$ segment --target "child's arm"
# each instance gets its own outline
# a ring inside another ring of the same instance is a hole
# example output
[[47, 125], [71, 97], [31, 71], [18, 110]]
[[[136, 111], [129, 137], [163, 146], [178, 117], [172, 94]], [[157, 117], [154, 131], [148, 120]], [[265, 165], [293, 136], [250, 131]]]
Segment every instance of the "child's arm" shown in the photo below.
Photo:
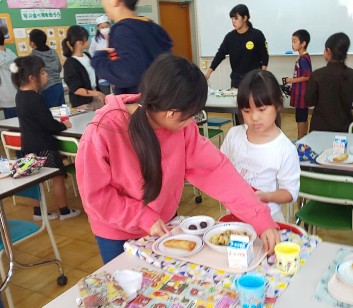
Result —
[[286, 83], [290, 83], [292, 84], [294, 83], [305, 82], [309, 80], [309, 76], [301, 76], [303, 77], [299, 77], [293, 78], [295, 77], [290, 78], [292, 77], [287, 77], [286, 79]]
[[279, 189], [277, 190], [272, 192], [268, 192], [256, 191], [256, 193], [259, 197], [259, 199], [263, 202], [270, 203], [268, 202], [279, 203], [288, 203], [293, 201], [293, 198], [289, 191], [285, 189]]

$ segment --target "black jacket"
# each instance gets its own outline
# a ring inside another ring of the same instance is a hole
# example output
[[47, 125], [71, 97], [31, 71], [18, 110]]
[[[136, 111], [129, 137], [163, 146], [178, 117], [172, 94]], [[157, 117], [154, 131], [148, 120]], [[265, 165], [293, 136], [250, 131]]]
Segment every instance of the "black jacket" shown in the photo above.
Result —
[[40, 94], [34, 91], [24, 91], [18, 90], [15, 100], [16, 100], [16, 110], [19, 120], [22, 143], [22, 151], [26, 153], [34, 152], [35, 153], [46, 150], [58, 150], [56, 140], [52, 137], [59, 132], [66, 130], [66, 126], [62, 123], [54, 119], [43, 98]]
[[[81, 96], [74, 94], [77, 89], [82, 88], [89, 90], [93, 90], [91, 84], [87, 71], [83, 65], [79, 61], [73, 57], [66, 58], [64, 65], [64, 80], [67, 85], [69, 89], [69, 99], [72, 107], [77, 107], [82, 105], [91, 103], [93, 98], [94, 97], [88, 96]], [[97, 90], [98, 88], [98, 80], [96, 75], [97, 83]], [[90, 54], [85, 53], [89, 58]]]
[[353, 122], [352, 112], [353, 92], [353, 70], [340, 62], [328, 62], [327, 66], [319, 69], [313, 72], [307, 83], [305, 98], [305, 102], [308, 107], [315, 106], [312, 116], [310, 126], [310, 131], [314, 130], [319, 131], [348, 132], [349, 123]]

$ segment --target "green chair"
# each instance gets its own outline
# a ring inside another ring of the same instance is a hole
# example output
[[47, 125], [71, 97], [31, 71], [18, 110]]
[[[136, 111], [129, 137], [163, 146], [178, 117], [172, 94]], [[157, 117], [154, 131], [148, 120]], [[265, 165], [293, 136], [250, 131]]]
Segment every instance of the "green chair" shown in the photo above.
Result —
[[213, 128], [209, 128], [208, 125], [208, 117], [206, 112], [204, 111], [202, 111], [202, 119], [199, 119], [203, 122], [202, 126], [199, 127], [199, 132], [201, 135], [210, 139], [212, 139], [216, 137], [218, 137], [218, 147], [220, 147], [223, 141], [223, 130], [221, 129]]
[[57, 143], [59, 151], [60, 154], [64, 156], [68, 157], [71, 163], [65, 166], [67, 173], [71, 176], [74, 193], [75, 197], [79, 196], [78, 195], [77, 191], [76, 174], [74, 159], [76, 156], [78, 148], [78, 141], [76, 138], [63, 136], [54, 136], [55, 139], [57, 139]]
[[347, 176], [333, 175], [302, 171], [300, 179], [300, 189], [299, 196], [301, 200], [298, 212], [295, 215], [297, 219], [297, 224], [303, 222], [309, 225], [315, 235], [318, 227], [327, 229], [346, 230], [352, 230], [353, 202], [353, 177]]

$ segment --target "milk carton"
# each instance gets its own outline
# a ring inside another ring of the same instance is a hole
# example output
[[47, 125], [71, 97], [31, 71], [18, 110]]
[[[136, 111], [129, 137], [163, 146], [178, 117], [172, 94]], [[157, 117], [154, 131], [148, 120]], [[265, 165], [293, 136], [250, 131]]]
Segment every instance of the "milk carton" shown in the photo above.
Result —
[[345, 136], [336, 135], [334, 139], [333, 146], [333, 154], [342, 154], [346, 152], [347, 150], [347, 137]]
[[253, 259], [253, 242], [250, 242], [249, 236], [235, 235], [230, 235], [230, 241], [227, 248], [228, 255], [228, 259], [229, 267], [236, 269], [242, 270], [246, 270]]
[[62, 104], [64, 105], [61, 105], [60, 110], [60, 115], [62, 116], [66, 116], [70, 115], [70, 109], [66, 104]]

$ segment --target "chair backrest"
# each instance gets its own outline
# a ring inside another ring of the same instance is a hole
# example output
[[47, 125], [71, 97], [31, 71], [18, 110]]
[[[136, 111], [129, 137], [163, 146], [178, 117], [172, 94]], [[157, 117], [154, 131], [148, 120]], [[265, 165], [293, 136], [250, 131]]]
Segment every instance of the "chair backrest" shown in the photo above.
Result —
[[333, 175], [317, 173], [313, 172], [301, 171], [300, 180], [300, 189], [299, 196], [305, 198], [316, 201], [338, 204], [353, 205], [353, 177], [347, 176]]
[[60, 154], [68, 156], [75, 157], [77, 153], [78, 148], [78, 144], [79, 144], [77, 139], [72, 137], [60, 136], [54, 136], [55, 140], [56, 138], [57, 140], [58, 147]]
[[353, 122], [349, 125], [348, 132], [349, 133], [353, 133]]
[[2, 131], [1, 134], [1, 138], [2, 142], [5, 152], [7, 158], [10, 159], [11, 159], [10, 150], [20, 151], [21, 149], [21, 136], [20, 132]]

